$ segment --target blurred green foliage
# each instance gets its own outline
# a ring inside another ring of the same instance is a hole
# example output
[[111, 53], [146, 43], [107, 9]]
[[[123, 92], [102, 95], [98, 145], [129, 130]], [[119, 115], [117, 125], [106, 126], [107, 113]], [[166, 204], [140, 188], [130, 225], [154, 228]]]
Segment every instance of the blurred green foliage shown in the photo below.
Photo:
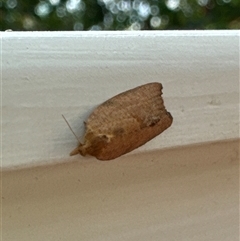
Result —
[[164, 0], [166, 1], [158, 0], [0, 0], [0, 25], [2, 31], [9, 29], [14, 31], [55, 30], [144, 30], [152, 30], [213, 29], [240, 29], [240, 0]]

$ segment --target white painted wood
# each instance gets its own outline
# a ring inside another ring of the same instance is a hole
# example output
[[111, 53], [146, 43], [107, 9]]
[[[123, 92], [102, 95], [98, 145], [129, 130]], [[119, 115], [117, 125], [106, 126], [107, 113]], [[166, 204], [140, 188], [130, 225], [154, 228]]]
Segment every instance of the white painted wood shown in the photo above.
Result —
[[[118, 93], [145, 83], [156, 81], [160, 82], [164, 85], [163, 95], [166, 107], [172, 114], [174, 118], [173, 126], [156, 138], [132, 153], [138, 153], [197, 143], [201, 143], [239, 138], [239, 31], [142, 31], [140, 32], [7, 32], [1, 33], [2, 79], [2, 121], [3, 167], [26, 166], [45, 164], [70, 160], [68, 153], [78, 144], [60, 115], [64, 114], [75, 131], [80, 137], [83, 133], [83, 122], [94, 108], [102, 102]], [[77, 156], [72, 159], [84, 161], [83, 157]]]
[[3, 172], [2, 201], [3, 207], [1, 216], [3, 220], [2, 241], [40, 241], [44, 240], [53, 241], [59, 240], [84, 241], [176, 241], [239, 241], [239, 142], [226, 141], [212, 144], [203, 144], [199, 146], [190, 146], [134, 155], [122, 156], [121, 161], [101, 162], [93, 159], [85, 162], [77, 161], [58, 165]]

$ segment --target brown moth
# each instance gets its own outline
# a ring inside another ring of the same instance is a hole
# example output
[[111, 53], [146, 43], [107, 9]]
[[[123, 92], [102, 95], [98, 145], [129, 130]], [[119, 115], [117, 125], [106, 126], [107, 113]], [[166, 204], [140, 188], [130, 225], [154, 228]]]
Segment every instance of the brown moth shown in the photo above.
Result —
[[147, 142], [171, 126], [173, 119], [170, 113], [165, 109], [164, 102], [161, 96], [162, 94], [162, 83], [150, 83], [135, 88], [119, 94], [106, 101], [97, 107], [90, 115], [85, 124], [86, 130], [84, 138], [84, 144], [80, 143], [78, 147], [73, 150], [70, 155], [82, 154], [80, 155], [84, 156], [87, 154], [94, 156], [100, 160], [111, 160], [131, 151]]

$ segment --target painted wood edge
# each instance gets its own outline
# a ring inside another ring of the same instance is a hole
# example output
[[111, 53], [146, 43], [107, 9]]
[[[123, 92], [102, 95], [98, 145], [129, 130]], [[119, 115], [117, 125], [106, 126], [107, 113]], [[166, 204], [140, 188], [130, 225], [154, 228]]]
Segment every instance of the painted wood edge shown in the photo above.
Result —
[[[239, 56], [239, 31], [207, 31], [204, 36], [204, 31], [172, 31], [164, 33], [160, 32], [153, 33], [149, 32], [87, 33], [82, 34], [74, 32], [62, 33], [39, 32], [17, 33], [2, 33], [3, 69], [2, 87], [3, 93], [3, 167], [23, 166], [55, 163], [59, 161], [68, 161], [68, 151], [76, 143], [61, 118], [60, 114], [66, 114], [74, 128], [79, 132], [82, 128], [80, 124], [85, 120], [91, 109], [110, 97], [125, 90], [159, 78], [164, 86], [164, 97], [167, 109], [174, 115], [174, 128], [134, 152], [135, 153], [192, 144], [233, 139], [239, 137]], [[47, 99], [50, 105], [43, 101], [44, 91], [52, 96]], [[206, 72], [191, 64], [191, 58]], [[86, 61], [80, 61], [79, 56], [83, 56]], [[171, 36], [182, 37], [177, 41]], [[128, 50], [127, 41], [133, 49]], [[79, 69], [82, 77], [79, 83]], [[161, 45], [153, 46], [157, 42], [161, 42]], [[166, 59], [156, 59], [163, 55]], [[79, 98], [79, 93], [76, 89], [80, 90], [82, 94]], [[48, 130], [44, 129], [47, 121]], [[205, 53], [205, 48], [211, 51]], [[95, 55], [100, 48], [100, 54]], [[63, 78], [59, 82], [60, 74]], [[47, 86], [51, 83], [49, 88], [42, 88]], [[37, 133], [33, 133], [37, 126]], [[54, 71], [48, 70], [54, 67]], [[69, 45], [65, 46], [67, 40]]]

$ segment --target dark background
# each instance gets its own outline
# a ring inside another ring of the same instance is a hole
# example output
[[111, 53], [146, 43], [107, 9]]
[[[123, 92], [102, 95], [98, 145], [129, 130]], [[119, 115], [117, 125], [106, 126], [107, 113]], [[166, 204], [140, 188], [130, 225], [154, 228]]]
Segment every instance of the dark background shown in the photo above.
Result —
[[0, 2], [0, 23], [2, 31], [9, 29], [16, 31], [51, 30], [51, 31], [64, 30], [159, 30], [179, 30], [210, 29], [240, 29], [240, 0], [168, 0], [164, 1], [160, 0], [67, 0], [4, 0]]

